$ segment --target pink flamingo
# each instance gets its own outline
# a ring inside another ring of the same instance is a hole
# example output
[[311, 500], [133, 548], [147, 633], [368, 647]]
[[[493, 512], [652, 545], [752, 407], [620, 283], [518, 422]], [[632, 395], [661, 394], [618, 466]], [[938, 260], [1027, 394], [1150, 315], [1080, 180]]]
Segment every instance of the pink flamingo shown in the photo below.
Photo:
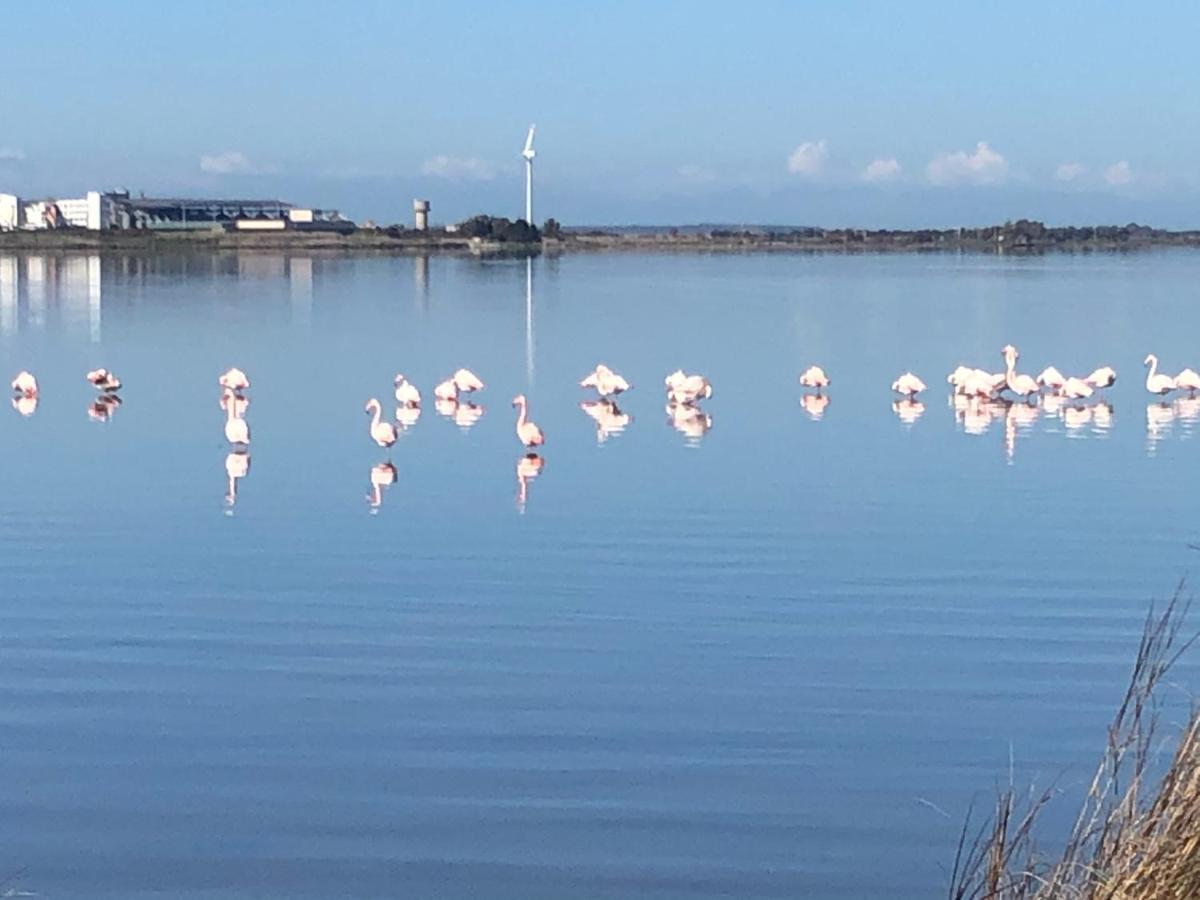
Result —
[[512, 405], [520, 409], [515, 428], [518, 439], [528, 448], [543, 445], [545, 440], [542, 430], [534, 423], [527, 418], [527, 398], [523, 395], [518, 395], [513, 398]]

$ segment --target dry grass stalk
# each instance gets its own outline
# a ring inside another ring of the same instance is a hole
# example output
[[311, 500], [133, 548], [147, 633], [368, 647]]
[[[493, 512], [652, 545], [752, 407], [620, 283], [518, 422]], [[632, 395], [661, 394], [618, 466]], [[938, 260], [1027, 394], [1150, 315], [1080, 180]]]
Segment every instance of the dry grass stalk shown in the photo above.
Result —
[[1182, 584], [1161, 614], [1149, 611], [1127, 691], [1109, 729], [1105, 753], [1095, 774], [1075, 824], [1060, 855], [1052, 860], [1039, 859], [1031, 832], [1039, 814], [1053, 796], [1051, 790], [1019, 800], [1012, 784], [999, 791], [995, 813], [969, 840], [970, 814], [961, 834], [949, 894], [950, 900], [1200, 900], [1200, 711], [1194, 708], [1170, 763], [1158, 783], [1147, 782], [1154, 759], [1153, 742], [1159, 723], [1158, 692], [1166, 674], [1197, 637], [1181, 640], [1179, 633], [1190, 604], [1182, 598]]

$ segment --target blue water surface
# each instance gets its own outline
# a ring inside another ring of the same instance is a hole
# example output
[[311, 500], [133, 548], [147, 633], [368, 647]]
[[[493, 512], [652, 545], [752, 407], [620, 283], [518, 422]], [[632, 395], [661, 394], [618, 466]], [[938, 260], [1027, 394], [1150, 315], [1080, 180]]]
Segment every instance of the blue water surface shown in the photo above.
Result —
[[[1064, 788], [1047, 828], [1072, 821], [1071, 796], [1089, 779], [1130, 667], [1143, 617], [1198, 561], [1197, 403], [1145, 394], [1143, 356], [1155, 351], [1168, 371], [1200, 366], [1200, 255], [1153, 253], [1040, 257], [615, 255], [508, 261], [284, 256], [0, 256], [0, 375], [30, 369], [42, 385], [35, 411], [0, 410], [0, 880], [46, 897], [833, 897], [940, 897], [965, 812], [1007, 779]], [[1030, 375], [1051, 363], [1070, 375], [1114, 365], [1117, 385], [1078, 409], [987, 405], [955, 410], [944, 377], [959, 362], [1001, 370], [1000, 348], [1011, 341]], [[388, 452], [371, 442], [364, 402], [376, 396], [390, 417], [394, 374], [404, 372], [427, 396], [419, 417]], [[630, 420], [605, 434], [581, 408], [580, 378], [603, 360], [635, 385], [618, 403]], [[233, 364], [249, 373], [250, 459], [230, 458], [216, 377]], [[662, 377], [677, 367], [707, 375], [715, 392], [685, 423], [664, 408]], [[439, 416], [431, 388], [461, 365], [485, 379], [473, 416]], [[512, 431], [517, 392], [548, 437], [532, 466]], [[124, 381], [119, 407], [98, 411], [83, 372], [105, 365]], [[814, 361], [832, 376], [828, 405], [802, 400], [796, 375]], [[891, 380], [910, 368], [930, 385], [919, 406], [892, 406]], [[1185, 659], [1171, 692], [1195, 687], [1196, 666]]]

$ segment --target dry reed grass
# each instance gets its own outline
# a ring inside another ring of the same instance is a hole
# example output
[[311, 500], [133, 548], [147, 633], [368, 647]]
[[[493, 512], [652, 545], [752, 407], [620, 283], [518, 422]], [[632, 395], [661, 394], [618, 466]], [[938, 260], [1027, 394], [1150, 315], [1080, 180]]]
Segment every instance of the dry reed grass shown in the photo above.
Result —
[[1165, 675], [1197, 637], [1182, 638], [1180, 632], [1189, 605], [1180, 586], [1163, 612], [1149, 611], [1127, 691], [1109, 729], [1107, 746], [1062, 853], [1046, 859], [1039, 857], [1033, 836], [1034, 826], [1054, 791], [1018, 795], [1012, 785], [998, 793], [995, 812], [972, 834], [970, 813], [961, 833], [949, 893], [950, 900], [1200, 900], [1200, 709], [1193, 707], [1170, 762], [1159, 777], [1153, 777], [1156, 766], [1155, 740], [1160, 714], [1159, 696]]

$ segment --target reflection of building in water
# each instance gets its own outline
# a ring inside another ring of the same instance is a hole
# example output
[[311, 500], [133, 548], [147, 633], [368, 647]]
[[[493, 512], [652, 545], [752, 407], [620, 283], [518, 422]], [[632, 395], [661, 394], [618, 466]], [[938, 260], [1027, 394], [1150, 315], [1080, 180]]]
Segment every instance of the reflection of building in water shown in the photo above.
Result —
[[45, 326], [47, 298], [47, 259], [43, 256], [30, 256], [25, 259], [25, 273], [27, 317], [28, 326], [34, 329], [39, 329]]
[[414, 280], [417, 304], [418, 308], [423, 311], [427, 311], [429, 307], [429, 268], [430, 260], [428, 256], [423, 255], [414, 257], [413, 261], [414, 267]]
[[287, 264], [293, 324], [310, 326], [313, 300], [313, 261], [311, 257], [288, 257]]
[[58, 262], [57, 297], [62, 315], [69, 327], [86, 326], [91, 340], [97, 343], [101, 337], [101, 261], [97, 254], [85, 256], [68, 256]]
[[17, 330], [18, 300], [18, 259], [14, 256], [0, 256], [0, 334], [14, 334]]
[[282, 255], [251, 253], [237, 255], [238, 278], [249, 278], [284, 279], [288, 276], [287, 267], [287, 258]]

